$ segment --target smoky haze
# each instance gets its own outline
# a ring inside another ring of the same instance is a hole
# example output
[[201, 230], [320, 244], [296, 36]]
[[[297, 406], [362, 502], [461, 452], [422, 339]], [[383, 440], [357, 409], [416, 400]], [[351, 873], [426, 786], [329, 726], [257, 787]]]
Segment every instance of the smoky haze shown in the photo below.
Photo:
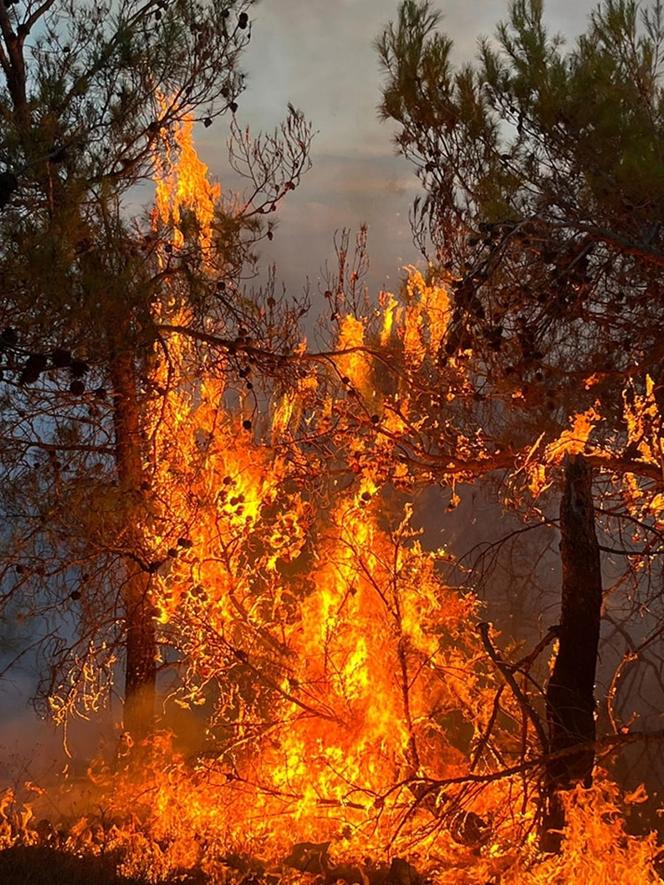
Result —
[[[241, 62], [247, 74], [247, 90], [239, 99], [238, 121], [255, 131], [274, 128], [286, 115], [288, 101], [301, 109], [317, 131], [312, 153], [313, 167], [279, 211], [279, 226], [272, 244], [263, 249], [263, 261], [277, 263], [279, 277], [293, 294], [300, 293], [308, 277], [314, 301], [320, 289], [320, 270], [326, 259], [333, 259], [332, 241], [335, 230], [368, 224], [371, 267], [367, 282], [372, 292], [397, 286], [402, 266], [420, 258], [412, 242], [408, 214], [419, 186], [408, 163], [395, 155], [392, 126], [379, 120], [381, 73], [374, 42], [389, 21], [397, 17], [397, 0], [264, 0], [255, 6], [251, 46]], [[496, 23], [507, 14], [507, 0], [451, 0], [431, 4], [443, 12], [443, 27], [454, 40], [456, 61], [463, 62], [475, 56], [478, 37], [494, 34]], [[594, 4], [588, 0], [551, 0], [546, 5], [546, 16], [551, 28], [573, 38], [582, 31]], [[226, 123], [220, 122], [210, 129], [196, 131], [202, 154], [222, 183], [237, 184], [228, 176], [225, 158]]]

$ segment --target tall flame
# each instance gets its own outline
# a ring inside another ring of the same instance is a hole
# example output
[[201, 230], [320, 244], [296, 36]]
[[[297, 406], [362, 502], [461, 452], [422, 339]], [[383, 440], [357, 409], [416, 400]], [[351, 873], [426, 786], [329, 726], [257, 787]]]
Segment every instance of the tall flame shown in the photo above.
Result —
[[[419, 431], [409, 386], [384, 390], [370, 344], [369, 323], [349, 314], [342, 321], [330, 375], [341, 376], [343, 393], [327, 396], [320, 407], [320, 427], [342, 423], [350, 411], [351, 443], [333, 435], [327, 461], [350, 460], [341, 483], [309, 449], [286, 445], [296, 438], [308, 405], [330, 381], [321, 375], [303, 378], [279, 397], [263, 439], [232, 406], [233, 381], [202, 374], [184, 336], [170, 335], [167, 359], [156, 349], [149, 368], [156, 396], [145, 416], [153, 488], [143, 530], [153, 569], [151, 588], [165, 667], [176, 671], [163, 707], [187, 711], [199, 742], [193, 760], [174, 748], [182, 735], [156, 735], [142, 772], [102, 762], [89, 772], [111, 825], [84, 816], [68, 828], [62, 847], [75, 854], [118, 852], [121, 873], [156, 883], [198, 867], [211, 882], [227, 882], [232, 853], [283, 860], [297, 842], [318, 854], [318, 868], [297, 868], [342, 879], [334, 863], [344, 858], [411, 856], [439, 883], [608, 882], [655, 882], [656, 840], [627, 837], [618, 814], [618, 793], [606, 778], [568, 795], [568, 830], [560, 857], [539, 859], [533, 844], [537, 798], [526, 777], [533, 731], [516, 698], [510, 697], [486, 658], [475, 624], [481, 610], [477, 599], [447, 582], [444, 551], [426, 551], [412, 525], [412, 507], [395, 498], [394, 485], [408, 476], [405, 466], [389, 462], [387, 442]], [[154, 225], [168, 227], [176, 247], [184, 246], [188, 212], [203, 254], [213, 248], [213, 217], [221, 191], [195, 153], [189, 119], [159, 152]], [[385, 347], [399, 344], [408, 372], [437, 356], [451, 320], [451, 295], [411, 269], [402, 302], [386, 293], [377, 340]], [[32, 825], [34, 800], [20, 807], [13, 791], [0, 796], [0, 847], [40, 841]], [[555, 464], [563, 452], [582, 452], [599, 415], [590, 409], [545, 450], [547, 464]], [[653, 384], [626, 415], [632, 433], [647, 426]], [[187, 318], [189, 306], [167, 289], [155, 310]], [[367, 881], [377, 868], [366, 862], [351, 881]], [[495, 759], [509, 772], [492, 778]]]
[[208, 166], [198, 157], [193, 138], [193, 120], [188, 116], [177, 127], [171, 140], [165, 132], [155, 155], [155, 202], [153, 214], [153, 224], [162, 223], [171, 227], [173, 231], [173, 245], [180, 248], [184, 243], [183, 225], [186, 220], [186, 214], [190, 213], [196, 220], [198, 244], [205, 255], [211, 247], [214, 215], [221, 196], [221, 184], [210, 182]]

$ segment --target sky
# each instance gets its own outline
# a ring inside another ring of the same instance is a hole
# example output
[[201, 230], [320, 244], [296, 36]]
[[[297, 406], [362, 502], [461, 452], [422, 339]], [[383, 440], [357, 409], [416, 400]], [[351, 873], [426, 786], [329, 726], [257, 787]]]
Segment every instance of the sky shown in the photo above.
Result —
[[[273, 129], [286, 115], [289, 101], [302, 110], [317, 132], [312, 151], [312, 168], [279, 211], [279, 226], [273, 242], [263, 250], [263, 261], [277, 263], [278, 275], [293, 295], [300, 294], [308, 277], [313, 299], [322, 287], [320, 271], [326, 260], [334, 264], [333, 233], [345, 227], [357, 232], [362, 223], [368, 224], [371, 266], [368, 282], [373, 291], [397, 286], [403, 265], [416, 262], [419, 256], [412, 242], [408, 214], [419, 186], [407, 161], [395, 155], [393, 126], [378, 119], [381, 73], [373, 43], [389, 20], [396, 18], [398, 0], [259, 0], [252, 14], [252, 42], [241, 62], [247, 75], [247, 89], [239, 100], [238, 121], [256, 131]], [[443, 14], [443, 27], [455, 42], [455, 56], [460, 62], [473, 58], [479, 35], [491, 35], [508, 8], [505, 0], [433, 0]], [[546, 17], [552, 29], [574, 36], [582, 31], [594, 3], [589, 0], [548, 0]], [[224, 149], [227, 127], [222, 118], [206, 131], [200, 126], [196, 134], [200, 152], [220, 182], [229, 181]]]

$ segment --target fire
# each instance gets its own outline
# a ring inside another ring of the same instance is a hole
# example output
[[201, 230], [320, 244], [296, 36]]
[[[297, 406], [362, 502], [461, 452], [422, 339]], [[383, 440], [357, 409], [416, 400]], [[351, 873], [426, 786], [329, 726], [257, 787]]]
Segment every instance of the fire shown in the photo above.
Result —
[[589, 437], [598, 421], [601, 417], [595, 406], [584, 412], [575, 416], [570, 429], [563, 432], [557, 440], [547, 446], [545, 453], [545, 461], [554, 464], [559, 464], [567, 454], [574, 455], [583, 452]]
[[406, 285], [406, 301], [405, 316], [403, 320], [403, 344], [406, 357], [413, 366], [419, 366], [424, 360], [427, 353], [438, 353], [443, 339], [447, 331], [451, 316], [451, 300], [446, 288], [436, 284], [427, 284], [422, 274], [415, 267], [409, 267]]
[[[489, 661], [475, 625], [481, 618], [481, 603], [451, 582], [446, 551], [426, 551], [414, 526], [413, 510], [394, 490], [410, 481], [404, 464], [388, 462], [386, 440], [403, 438], [422, 427], [406, 385], [396, 392], [380, 389], [368, 324], [350, 313], [342, 319], [336, 349], [325, 371], [297, 378], [291, 389], [266, 392], [273, 411], [248, 422], [246, 397], [228, 362], [225, 381], [194, 371], [196, 355], [183, 335], [170, 334], [153, 354], [148, 379], [159, 394], [151, 401], [143, 422], [150, 445], [151, 493], [142, 528], [165, 672], [169, 672], [163, 705], [175, 722], [181, 710], [198, 736], [192, 751], [177, 730], [159, 732], [145, 748], [140, 771], [119, 753], [92, 766], [89, 774], [103, 818], [91, 813], [70, 822], [58, 847], [73, 853], [117, 853], [119, 873], [157, 883], [196, 868], [216, 883], [239, 875], [238, 855], [263, 871], [291, 856], [290, 867], [349, 881], [348, 863], [362, 865], [352, 881], [378, 881], [382, 863], [407, 857], [439, 883], [655, 882], [655, 837], [638, 839], [625, 834], [617, 788], [601, 776], [591, 791], [576, 790], [568, 796], [568, 825], [561, 855], [540, 859], [534, 843], [541, 762], [530, 722]], [[185, 213], [192, 213], [202, 251], [212, 249], [212, 219], [221, 192], [194, 151], [189, 121], [160, 153], [154, 224], [168, 230], [176, 247], [184, 244]], [[406, 365], [415, 371], [440, 348], [451, 319], [451, 295], [412, 269], [403, 300], [385, 294], [377, 340], [401, 347]], [[345, 422], [356, 399], [355, 436], [348, 447], [331, 450], [330, 462], [350, 461], [340, 483], [308, 449], [288, 446], [308, 420], [314, 429]], [[22, 804], [12, 791], [0, 799], [0, 848], [40, 841], [33, 824], [41, 796]], [[591, 408], [545, 450], [545, 463], [556, 463], [564, 452], [582, 452], [600, 415]], [[187, 317], [187, 302], [168, 288], [155, 310], [160, 317]], [[652, 389], [626, 417], [644, 431]], [[328, 394], [333, 374], [341, 378], [343, 393]]]
[[[162, 497], [159, 524], [173, 523], [172, 533], [163, 532], [153, 541], [170, 551], [170, 560], [159, 574], [155, 597], [166, 644], [175, 645], [189, 668], [175, 695], [180, 704], [208, 708], [212, 689], [218, 698], [210, 715], [211, 731], [233, 730], [229, 749], [222, 745], [210, 770], [222, 778], [229, 770], [251, 797], [252, 814], [258, 814], [273, 849], [292, 845], [295, 819], [300, 840], [333, 839], [347, 831], [368, 846], [384, 845], [412, 794], [394, 784], [427, 771], [442, 776], [461, 772], [463, 757], [436, 722], [457, 711], [471, 726], [482, 703], [483, 689], [477, 638], [470, 626], [477, 602], [446, 586], [438, 573], [439, 555], [424, 552], [410, 526], [410, 512], [392, 531], [379, 525], [385, 501], [380, 484], [368, 473], [358, 478], [330, 512], [319, 511], [295, 485], [294, 466], [239, 427], [237, 419], [224, 403], [223, 391], [208, 384], [199, 396], [173, 395], [173, 409], [162, 409], [162, 433], [155, 438], [167, 448], [155, 459], [164, 471], [155, 483]], [[187, 526], [186, 538], [175, 538]]]
[[174, 246], [181, 247], [185, 240], [183, 228], [188, 213], [196, 220], [199, 245], [204, 254], [210, 249], [212, 236], [211, 227], [221, 195], [221, 185], [209, 181], [207, 165], [198, 157], [193, 140], [193, 120], [187, 117], [175, 131], [171, 142], [167, 133], [162, 133], [160, 150], [155, 153], [155, 201], [153, 213], [153, 226], [160, 222], [171, 229]]
[[336, 361], [342, 377], [365, 396], [371, 396], [372, 384], [367, 356], [364, 351], [365, 343], [365, 334], [363, 322], [349, 313], [342, 319], [337, 344], [338, 350], [347, 352], [342, 356], [338, 357]]

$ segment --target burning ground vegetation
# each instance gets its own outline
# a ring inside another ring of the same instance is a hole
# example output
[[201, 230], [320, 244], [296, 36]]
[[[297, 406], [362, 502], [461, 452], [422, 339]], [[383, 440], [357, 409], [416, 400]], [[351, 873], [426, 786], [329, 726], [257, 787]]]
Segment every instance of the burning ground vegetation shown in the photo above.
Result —
[[[252, 782], [248, 773], [226, 771], [219, 763], [188, 760], [173, 752], [168, 737], [156, 738], [139, 772], [96, 770], [87, 788], [68, 786], [44, 799], [39, 788], [31, 786], [32, 798], [23, 802], [10, 790], [2, 796], [0, 871], [5, 882], [206, 882], [238, 882], [459, 883], [611, 882], [654, 883], [661, 881], [657, 872], [658, 847], [654, 836], [637, 837], [626, 834], [624, 820], [625, 796], [600, 772], [592, 789], [577, 788], [565, 796], [566, 828], [561, 853], [541, 858], [533, 840], [532, 809], [522, 802], [522, 786], [506, 778], [499, 788], [488, 787], [470, 804], [480, 811], [459, 811], [459, 789], [442, 799], [439, 783], [420, 781], [397, 785], [374, 799], [344, 783], [344, 789], [355, 798], [303, 800], [295, 794], [296, 784], [281, 790]], [[425, 785], [436, 798], [425, 812], [413, 799], [413, 791]], [[38, 816], [58, 805], [61, 812], [69, 802], [70, 812], [55, 820]], [[85, 805], [91, 810], [78, 818], [74, 810]], [[341, 784], [344, 771], [336, 770], [333, 775]], [[639, 795], [626, 798], [627, 803], [642, 800]], [[313, 832], [321, 842], [306, 839]]]
[[[632, 736], [620, 732], [597, 740], [594, 783], [561, 792], [565, 828], [558, 852], [543, 854], [539, 836], [549, 790], [552, 756], [542, 745], [541, 702], [528, 687], [548, 672], [551, 635], [525, 654], [516, 653], [484, 619], [484, 607], [472, 592], [450, 581], [453, 563], [449, 551], [425, 549], [406, 493], [398, 495], [372, 466], [382, 462], [375, 449], [340, 490], [326, 478], [313, 497], [311, 477], [301, 482], [306, 465], [279, 442], [302, 406], [293, 398], [273, 406], [270, 445], [254, 438], [221, 394], [220, 382], [209, 379], [196, 391], [187, 383], [172, 385], [154, 425], [155, 469], [152, 511], [142, 523], [142, 556], [160, 564], [150, 575], [150, 591], [162, 660], [177, 675], [164, 685], [161, 711], [180, 712], [188, 726], [137, 739], [126, 733], [90, 764], [85, 776], [4, 791], [0, 808], [0, 872], [6, 881], [41, 882], [62, 864], [62, 882], [336, 882], [408, 885], [416, 883], [659, 882], [657, 837], [629, 834], [626, 815], [647, 798], [642, 788], [626, 795], [601, 768]], [[104, 708], [117, 652], [102, 641], [88, 645], [49, 695], [50, 713], [65, 729], [72, 717], [94, 718]], [[584, 445], [590, 419], [581, 415], [552, 449]], [[187, 364], [187, 345], [173, 341], [169, 350], [171, 374]], [[346, 350], [344, 371], [361, 383], [368, 366]], [[552, 754], [554, 762], [578, 757], [578, 746]], [[299, 392], [304, 402], [314, 386], [305, 380]]]
[[[383, 293], [373, 308], [343, 300], [345, 264], [332, 300], [337, 324], [326, 349], [312, 351], [302, 337], [289, 349], [259, 329], [276, 323], [273, 294], [247, 323], [192, 330], [190, 278], [169, 271], [194, 246], [203, 279], [221, 274], [210, 229], [220, 193], [192, 148], [190, 122], [159, 153], [156, 200], [147, 241], [164, 282], [150, 310], [161, 332], [147, 361], [136, 426], [144, 441], [139, 489], [103, 480], [107, 465], [95, 447], [76, 442], [79, 481], [65, 482], [52, 459], [53, 481], [39, 488], [46, 519], [16, 547], [32, 565], [48, 539], [49, 571], [20, 567], [22, 589], [34, 575], [53, 586], [80, 568], [83, 589], [71, 592], [81, 636], [61, 653], [46, 691], [49, 714], [65, 732], [72, 719], [100, 717], [111, 696], [125, 641], [148, 651], [149, 673], [133, 662], [122, 736], [86, 766], [85, 776], [7, 788], [0, 799], [0, 880], [10, 882], [341, 882], [376, 885], [660, 882], [660, 850], [655, 835], [632, 835], [629, 814], [648, 798], [643, 787], [626, 792], [614, 780], [613, 756], [632, 742], [662, 739], [632, 729], [619, 707], [621, 677], [635, 658], [625, 655], [610, 685], [606, 731], [587, 740], [556, 740], [555, 697], [544, 688], [560, 659], [564, 635], [552, 628], [526, 651], [498, 633], [450, 550], [425, 547], [415, 516], [416, 489], [442, 483], [454, 509], [461, 487], [497, 470], [504, 472], [504, 501], [520, 500], [529, 518], [543, 519], [545, 495], [564, 471], [573, 493], [583, 494], [583, 463], [602, 473], [603, 504], [623, 507], [635, 523], [660, 525], [664, 501], [657, 484], [662, 448], [660, 407], [654, 380], [629, 378], [618, 408], [602, 403], [602, 373], [584, 378], [582, 404], [542, 430], [533, 419], [538, 403], [513, 372], [487, 397], [492, 374], [467, 346], [441, 362], [440, 348], [455, 321], [454, 280], [432, 280], [411, 268], [400, 296]], [[161, 713], [157, 727], [146, 721], [156, 685]], [[121, 605], [106, 577], [123, 571]], [[561, 531], [574, 534], [564, 523], [583, 509], [562, 505]], [[630, 470], [619, 470], [628, 448]]]

